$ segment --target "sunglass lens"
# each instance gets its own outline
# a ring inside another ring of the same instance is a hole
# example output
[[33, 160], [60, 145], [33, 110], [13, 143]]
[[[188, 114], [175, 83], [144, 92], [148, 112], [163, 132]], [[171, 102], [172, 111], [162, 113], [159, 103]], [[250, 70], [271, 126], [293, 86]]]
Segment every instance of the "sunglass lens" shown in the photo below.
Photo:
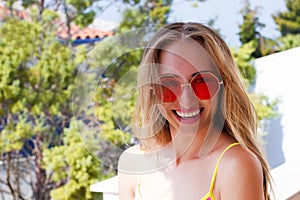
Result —
[[171, 78], [167, 77], [161, 79], [159, 84], [156, 84], [156, 93], [159, 100], [163, 102], [168, 103], [175, 102], [177, 98], [178, 95], [180, 95], [181, 89], [181, 83], [175, 78], [169, 77]]
[[[195, 94], [199, 99], [203, 100], [207, 100], [212, 98], [218, 91], [220, 86], [219, 85], [219, 80], [213, 75], [209, 73], [207, 74], [199, 74], [195, 76], [191, 82], [191, 85], [193, 89]], [[162, 78], [159, 84], [155, 84], [155, 93], [156, 95], [159, 100], [165, 103], [170, 103], [175, 102], [177, 98], [181, 95], [181, 89], [182, 85], [180, 81], [175, 78]]]
[[219, 82], [217, 78], [210, 74], [199, 74], [193, 79], [191, 84], [195, 93], [195, 94], [198, 98], [202, 100], [206, 100], [212, 98], [216, 93], [219, 89]]
[[172, 89], [166, 86], [159, 84], [154, 84], [155, 92], [155, 94], [158, 100], [165, 103], [175, 102], [177, 98], [176, 94], [172, 90]]
[[162, 97], [163, 95], [162, 100], [164, 102], [172, 102], [176, 101], [177, 97], [173, 90], [172, 89], [165, 86], [162, 86]]

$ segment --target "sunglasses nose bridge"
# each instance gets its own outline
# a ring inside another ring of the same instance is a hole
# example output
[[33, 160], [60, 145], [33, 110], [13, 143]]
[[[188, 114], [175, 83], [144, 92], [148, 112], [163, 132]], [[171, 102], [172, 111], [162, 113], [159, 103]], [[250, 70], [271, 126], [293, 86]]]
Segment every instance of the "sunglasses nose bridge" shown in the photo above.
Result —
[[[195, 95], [195, 92], [193, 87], [190, 81], [189, 83], [185, 83], [181, 84], [181, 95], [183, 93], [185, 89], [188, 89], [189, 93], [193, 93], [191, 94]], [[188, 88], [185, 88], [186, 87]]]
[[190, 88], [192, 87], [191, 83], [185, 83], [181, 84], [181, 86], [182, 90], [185, 86], [187, 87], [191, 87]]
[[195, 92], [191, 84], [192, 83], [185, 83], [181, 84], [181, 96], [188, 95], [190, 98], [191, 96], [195, 97]]

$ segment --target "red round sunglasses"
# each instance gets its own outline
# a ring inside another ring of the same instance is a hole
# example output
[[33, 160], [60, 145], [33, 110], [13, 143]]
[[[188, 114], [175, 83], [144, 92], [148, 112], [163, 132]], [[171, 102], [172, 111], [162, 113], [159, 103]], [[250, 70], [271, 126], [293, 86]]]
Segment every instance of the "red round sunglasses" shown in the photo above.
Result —
[[213, 98], [218, 91], [219, 91], [220, 87], [223, 83], [223, 81], [219, 80], [219, 78], [213, 74], [209, 72], [202, 73], [198, 72], [200, 73], [195, 74], [189, 83], [182, 83], [179, 79], [174, 76], [168, 76], [159, 78], [158, 84], [157, 82], [154, 87], [155, 93], [160, 101], [164, 102], [165, 103], [171, 103], [176, 101], [178, 97], [182, 94], [182, 91], [184, 86], [191, 87], [193, 90], [195, 95], [201, 100], [207, 100]]

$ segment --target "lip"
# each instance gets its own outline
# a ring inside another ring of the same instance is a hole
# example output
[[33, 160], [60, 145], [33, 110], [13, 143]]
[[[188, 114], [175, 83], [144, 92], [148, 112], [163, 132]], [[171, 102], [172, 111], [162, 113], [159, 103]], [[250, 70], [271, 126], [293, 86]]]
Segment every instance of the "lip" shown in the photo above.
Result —
[[[187, 111], [188, 110], [179, 110], [181, 111], [177, 110], [172, 110], [172, 111], [177, 119], [177, 120], [181, 122], [179, 123], [186, 124], [192, 124], [199, 121], [199, 120], [204, 109], [204, 107], [200, 107], [202, 108], [199, 108]], [[177, 114], [177, 112], [184, 113], [192, 113], [197, 112], [198, 109], [199, 111], [200, 112], [196, 115], [191, 117], [182, 117]]]

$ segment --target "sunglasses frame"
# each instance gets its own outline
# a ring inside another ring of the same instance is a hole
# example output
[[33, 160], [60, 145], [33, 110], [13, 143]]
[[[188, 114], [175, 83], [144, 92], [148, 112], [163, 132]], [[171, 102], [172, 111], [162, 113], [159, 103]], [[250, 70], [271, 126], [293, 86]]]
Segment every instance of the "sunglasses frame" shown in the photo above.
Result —
[[[173, 103], [177, 101], [178, 97], [180, 97], [182, 94], [182, 88], [186, 86], [192, 88], [194, 95], [200, 100], [205, 100], [212, 99], [219, 91], [222, 85], [224, 84], [223, 81], [214, 74], [211, 72], [199, 72], [194, 74], [192, 79], [187, 83], [182, 83], [180, 84], [181, 92], [180, 90], [180, 95], [176, 95], [174, 92], [174, 94], [176, 97], [177, 98], [173, 101], [166, 101], [166, 102], [162, 100], [163, 103]], [[214, 95], [207, 99], [203, 99], [199, 98], [195, 91], [195, 90], [192, 85], [192, 83], [198, 75], [203, 75], [208, 74], [217, 80], [218, 84], [218, 88], [214, 94]], [[175, 77], [174, 79], [177, 79], [179, 83], [180, 83], [179, 79]], [[169, 87], [168, 89], [170, 90]], [[161, 79], [160, 77], [159, 79]]]

